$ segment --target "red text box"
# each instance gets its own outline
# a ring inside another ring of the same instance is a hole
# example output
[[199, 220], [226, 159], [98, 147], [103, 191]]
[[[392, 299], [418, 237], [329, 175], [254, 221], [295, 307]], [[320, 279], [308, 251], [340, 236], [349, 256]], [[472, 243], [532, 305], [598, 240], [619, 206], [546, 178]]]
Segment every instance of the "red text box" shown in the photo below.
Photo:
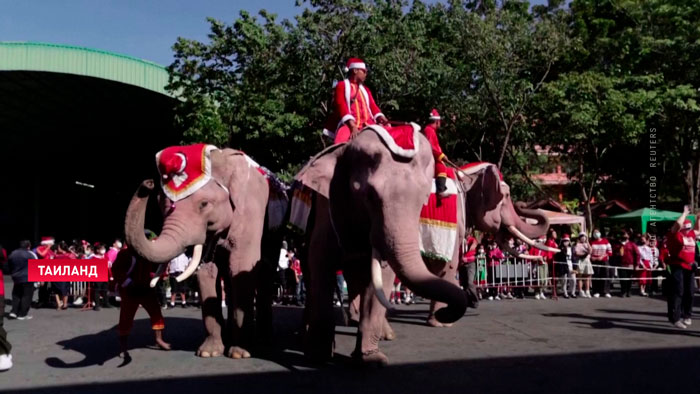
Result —
[[69, 259], [30, 259], [28, 267], [28, 280], [31, 282], [107, 282], [109, 277], [108, 272], [108, 259], [87, 259], [83, 260]]

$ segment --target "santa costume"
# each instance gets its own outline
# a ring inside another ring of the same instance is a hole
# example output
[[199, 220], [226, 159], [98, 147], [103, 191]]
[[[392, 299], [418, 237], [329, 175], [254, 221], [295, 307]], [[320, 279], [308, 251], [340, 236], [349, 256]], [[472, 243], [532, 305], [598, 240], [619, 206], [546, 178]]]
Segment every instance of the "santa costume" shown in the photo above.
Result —
[[[379, 117], [384, 116], [377, 105], [369, 88], [363, 84], [352, 82], [347, 78], [335, 85], [334, 100], [334, 110], [328, 120], [324, 129], [324, 134], [334, 139], [334, 143], [338, 143], [347, 142], [351, 136], [351, 131], [346, 122], [350, 120], [354, 120], [358, 130], [362, 130], [365, 126], [376, 124]], [[345, 72], [354, 69], [358, 69], [367, 70], [366, 64], [360, 58], [351, 58], [346, 62]]]

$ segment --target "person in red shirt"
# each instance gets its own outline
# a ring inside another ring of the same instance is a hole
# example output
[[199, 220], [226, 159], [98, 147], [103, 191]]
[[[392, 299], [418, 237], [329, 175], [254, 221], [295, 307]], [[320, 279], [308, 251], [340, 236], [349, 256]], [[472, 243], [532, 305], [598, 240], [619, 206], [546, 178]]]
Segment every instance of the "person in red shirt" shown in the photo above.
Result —
[[623, 231], [620, 237], [619, 243], [615, 247], [614, 253], [618, 253], [619, 257], [619, 264], [618, 275], [620, 279], [621, 297], [631, 297], [630, 293], [632, 284], [631, 278], [633, 278], [634, 268], [640, 264], [641, 264], [641, 257], [637, 245], [629, 240], [629, 232]]
[[468, 306], [475, 309], [478, 308], [478, 302], [479, 304], [475, 281], [476, 271], [476, 254], [478, 242], [476, 238], [469, 234], [466, 238], [463, 248], [464, 248], [462, 258], [458, 267], [458, 272], [460, 284], [467, 295]]
[[597, 280], [593, 281], [594, 298], [598, 298], [602, 293], [607, 298], [611, 298], [611, 279], [600, 279], [603, 278], [611, 278], [613, 275], [613, 270], [611, 269], [609, 260], [612, 255], [612, 246], [606, 238], [602, 237], [599, 229], [594, 229], [591, 244], [591, 262], [594, 266], [594, 276]]
[[149, 315], [154, 333], [156, 345], [163, 350], [170, 350], [171, 345], [163, 340], [163, 332], [165, 324], [158, 301], [158, 297], [155, 289], [150, 287], [150, 282], [156, 270], [156, 265], [140, 257], [132, 249], [128, 248], [119, 252], [112, 267], [113, 273], [121, 294], [121, 305], [118, 328], [121, 355], [127, 363], [130, 359], [128, 352], [128, 338], [132, 328], [135, 315], [140, 305], [144, 308]]
[[[667, 297], [668, 319], [675, 327], [685, 329], [692, 323], [691, 319], [694, 288], [694, 274], [692, 265], [695, 260], [695, 240], [697, 232], [700, 232], [700, 221], [696, 221], [695, 229], [690, 220], [686, 219], [690, 209], [686, 205], [682, 214], [673, 225], [667, 235], [668, 255], [665, 262], [670, 267], [669, 290]], [[696, 220], [700, 213], [696, 214]]]
[[388, 121], [375, 102], [371, 92], [364, 84], [367, 77], [367, 68], [364, 62], [358, 58], [350, 58], [347, 62], [345, 69], [349, 76], [335, 86], [334, 99], [334, 110], [325, 127], [324, 134], [334, 137], [334, 144], [346, 142], [355, 137], [365, 126], [378, 123], [384, 125], [388, 124]]
[[446, 183], [447, 175], [447, 169], [443, 161], [447, 157], [443, 152], [438, 140], [437, 133], [441, 125], [441, 117], [437, 110], [433, 109], [430, 113], [430, 123], [424, 127], [423, 132], [428, 140], [430, 142], [435, 163], [435, 174], [436, 194], [441, 195], [447, 190]]

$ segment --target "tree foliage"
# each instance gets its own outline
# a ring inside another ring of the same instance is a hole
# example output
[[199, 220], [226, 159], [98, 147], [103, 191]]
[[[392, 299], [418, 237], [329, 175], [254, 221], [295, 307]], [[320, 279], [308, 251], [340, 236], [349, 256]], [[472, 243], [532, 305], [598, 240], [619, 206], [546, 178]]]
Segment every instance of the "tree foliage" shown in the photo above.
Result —
[[[663, 182], [660, 201], [687, 200], [697, 207], [700, 196], [700, 133], [698, 121], [700, 3], [693, 0], [574, 0], [567, 5], [563, 0], [550, 0], [547, 5], [530, 6], [526, 0], [449, 0], [435, 3], [395, 0], [311, 0], [298, 3], [301, 12], [292, 20], [278, 21], [275, 15], [263, 10], [256, 15], [243, 12], [231, 23], [210, 19], [210, 32], [207, 43], [181, 38], [174, 44], [175, 60], [170, 67], [170, 89], [180, 97], [176, 121], [184, 131], [184, 142], [201, 141], [243, 149], [262, 164], [289, 177], [294, 171], [327, 143], [321, 133], [330, 108], [333, 82], [343, 78], [342, 67], [348, 57], [359, 56], [370, 66], [368, 84], [384, 113], [392, 119], [425, 123], [430, 108], [438, 108], [445, 118], [440, 134], [443, 148], [451, 158], [464, 161], [489, 161], [499, 163], [516, 197], [528, 198], [546, 193], [527, 176], [542, 169], [542, 159], [536, 156], [534, 145], [548, 146], [561, 153], [563, 164], [578, 188], [578, 198], [588, 210], [592, 198], [604, 198], [610, 180], [624, 183], [638, 191], [648, 187], [650, 175]], [[657, 131], [659, 167], [648, 167], [649, 148], [652, 128]]]

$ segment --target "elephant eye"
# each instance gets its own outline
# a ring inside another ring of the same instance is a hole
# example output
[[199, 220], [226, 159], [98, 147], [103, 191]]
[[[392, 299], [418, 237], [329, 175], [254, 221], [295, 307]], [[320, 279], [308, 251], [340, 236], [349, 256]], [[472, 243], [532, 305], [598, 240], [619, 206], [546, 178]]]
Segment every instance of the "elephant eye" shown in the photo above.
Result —
[[209, 204], [208, 201], [202, 201], [201, 203], [200, 201], [200, 205], [199, 208], [202, 209], [206, 208], [208, 205]]

